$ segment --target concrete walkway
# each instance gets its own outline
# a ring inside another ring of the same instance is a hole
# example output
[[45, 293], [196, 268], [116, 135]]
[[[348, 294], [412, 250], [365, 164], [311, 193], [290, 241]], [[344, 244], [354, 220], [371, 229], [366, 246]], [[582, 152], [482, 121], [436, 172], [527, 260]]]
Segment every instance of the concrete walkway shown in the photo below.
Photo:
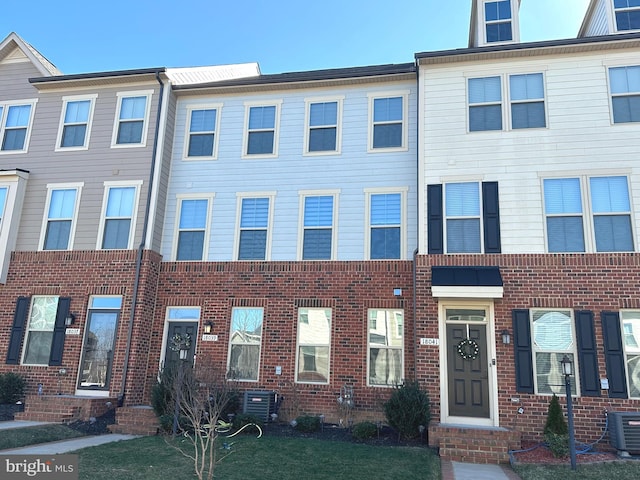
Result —
[[520, 477], [508, 466], [488, 464], [475, 464], [443, 460], [441, 462], [442, 480], [520, 480]]

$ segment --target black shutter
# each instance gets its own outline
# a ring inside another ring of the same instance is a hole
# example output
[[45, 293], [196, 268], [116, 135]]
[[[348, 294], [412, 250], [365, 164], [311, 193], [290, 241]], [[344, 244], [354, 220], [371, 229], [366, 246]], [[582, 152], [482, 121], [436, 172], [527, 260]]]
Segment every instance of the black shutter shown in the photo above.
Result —
[[62, 358], [64, 349], [65, 333], [66, 328], [65, 324], [65, 320], [69, 312], [71, 299], [67, 297], [61, 297], [58, 301], [58, 305], [55, 322], [52, 341], [49, 363], [50, 366], [58, 366], [62, 365]]
[[575, 311], [575, 318], [578, 353], [578, 361], [580, 377], [581, 393], [584, 396], [600, 396], [600, 380], [598, 367], [597, 350], [595, 341], [595, 337], [593, 315], [592, 311]]
[[483, 217], [484, 247], [485, 253], [501, 253], [500, 225], [499, 210], [498, 182], [482, 182]]
[[516, 391], [524, 393], [534, 393], [532, 353], [529, 314], [529, 310], [525, 309], [516, 309], [512, 311], [512, 319], [514, 342], [515, 370], [516, 378]]
[[16, 306], [7, 355], [6, 364], [19, 364], [20, 348], [22, 341], [23, 335], [28, 313], [30, 302], [30, 297], [19, 297], [16, 302]]
[[609, 398], [628, 398], [626, 380], [626, 371], [619, 317], [618, 312], [607, 312], [603, 311], [601, 314], [605, 355], [607, 374], [609, 386]]
[[443, 237], [443, 209], [442, 184], [427, 185], [427, 202], [428, 254], [444, 254]]

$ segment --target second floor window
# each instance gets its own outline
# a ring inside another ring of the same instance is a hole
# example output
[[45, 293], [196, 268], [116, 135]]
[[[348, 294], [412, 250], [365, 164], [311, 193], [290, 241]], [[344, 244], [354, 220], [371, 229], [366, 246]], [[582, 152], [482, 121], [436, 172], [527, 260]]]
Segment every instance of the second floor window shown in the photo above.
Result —
[[265, 260], [267, 252], [267, 242], [269, 218], [269, 207], [270, 199], [268, 198], [243, 198], [241, 202], [240, 223], [238, 260]]
[[474, 78], [468, 80], [469, 125], [469, 131], [502, 130], [502, 104], [501, 77], [497, 76], [496, 77]]
[[636, 30], [640, 29], [640, 0], [614, 0], [614, 6], [616, 23], [618, 31]]
[[394, 97], [376, 98], [372, 98], [372, 107], [373, 111], [372, 120], [372, 140], [371, 149], [400, 148], [405, 147], [404, 102], [404, 96], [395, 96]]
[[446, 243], [448, 253], [481, 253], [481, 215], [479, 183], [474, 182], [445, 184]]
[[640, 122], [640, 66], [628, 66], [626, 67], [617, 67], [609, 69], [610, 87], [612, 97], [613, 123], [619, 123]]
[[276, 131], [277, 109], [277, 105], [267, 105], [263, 106], [250, 106], [248, 113], [247, 136], [246, 155], [274, 155], [276, 151]]
[[402, 197], [401, 193], [387, 193], [373, 194], [370, 195], [370, 259], [398, 259], [401, 257]]
[[118, 94], [119, 99], [118, 108], [116, 119], [116, 125], [114, 131], [114, 139], [113, 144], [117, 146], [141, 146], [145, 144], [146, 140], [146, 123], [148, 115], [148, 104], [150, 93], [148, 94]]
[[3, 225], [3, 220], [5, 216], [4, 212], [6, 203], [6, 199], [8, 190], [8, 187], [0, 187], [0, 232], [2, 231]]
[[28, 135], [31, 124], [31, 115], [33, 108], [33, 104], [23, 105], [4, 105], [0, 104], [0, 133], [1, 139], [0, 152], [25, 152], [27, 148]]
[[512, 129], [533, 128], [541, 128], [546, 126], [544, 99], [543, 75], [540, 73], [529, 74], [513, 75], [509, 76], [510, 88], [511, 113]]
[[72, 239], [77, 215], [77, 205], [80, 188], [50, 188], [47, 204], [45, 222], [43, 231], [42, 250], [66, 250], [71, 248]]
[[338, 116], [339, 104], [336, 100], [326, 102], [315, 102], [308, 105], [309, 110], [308, 114], [309, 124], [307, 152], [334, 152], [338, 150]]
[[181, 261], [190, 260], [195, 261], [199, 261], [203, 260], [205, 252], [205, 240], [208, 224], [209, 199], [188, 199], [184, 198], [179, 203], [179, 220], [176, 247], [176, 260]]
[[83, 148], [88, 146], [90, 124], [95, 96], [88, 98], [71, 97], [64, 100], [63, 110], [57, 146], [61, 149], [74, 148]]
[[126, 249], [131, 248], [131, 242], [132, 228], [134, 213], [134, 208], [137, 203], [137, 188], [134, 186], [108, 186], [105, 200], [103, 224], [103, 229], [101, 249]]
[[334, 196], [330, 195], [322, 195], [318, 196], [306, 196], [304, 200], [303, 221], [302, 260], [327, 260], [332, 258], [333, 233], [334, 201]]
[[196, 109], [190, 110], [187, 140], [186, 153], [186, 158], [201, 157], [215, 158], [216, 135], [218, 111], [218, 108], [206, 108], [204, 109]]

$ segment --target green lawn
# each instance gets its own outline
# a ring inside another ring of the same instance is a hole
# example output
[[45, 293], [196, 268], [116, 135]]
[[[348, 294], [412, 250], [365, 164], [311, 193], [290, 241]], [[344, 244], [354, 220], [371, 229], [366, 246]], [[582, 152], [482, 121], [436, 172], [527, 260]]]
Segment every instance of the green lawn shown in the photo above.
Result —
[[18, 448], [24, 446], [35, 444], [68, 439], [83, 436], [82, 432], [79, 432], [61, 424], [50, 424], [17, 429], [3, 430], [0, 436], [0, 450]]
[[[440, 459], [426, 448], [408, 447], [383, 447], [313, 439], [268, 437], [257, 438], [240, 436], [235, 439], [231, 454], [216, 467], [216, 478], [231, 480], [261, 479], [268, 480], [332, 480], [348, 478], [352, 480], [399, 479], [440, 480]], [[139, 439], [79, 450], [79, 471], [81, 480], [123, 480], [182, 479], [195, 478], [191, 461], [182, 456], [158, 437], [145, 437]]]
[[594, 464], [582, 465], [578, 465], [576, 470], [572, 471], [568, 465], [515, 465], [514, 470], [521, 476], [522, 480], [636, 480], [640, 479], [640, 461], [625, 461]]

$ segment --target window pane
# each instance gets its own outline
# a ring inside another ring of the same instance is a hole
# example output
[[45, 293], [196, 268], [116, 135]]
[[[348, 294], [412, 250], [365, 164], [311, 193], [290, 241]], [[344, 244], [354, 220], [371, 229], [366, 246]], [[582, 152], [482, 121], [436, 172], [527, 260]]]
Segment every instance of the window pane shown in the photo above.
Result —
[[121, 122], [118, 128], [118, 132], [117, 141], [118, 144], [128, 144], [141, 143], [142, 139], [142, 135], [143, 121], [128, 121], [126, 122]]
[[266, 248], [267, 230], [244, 230], [240, 232], [239, 260], [264, 260], [266, 257]]
[[510, 0], [501, 0], [503, 1], [489, 2], [485, 3], [485, 21], [494, 21], [503, 19], [507, 19], [511, 18]]
[[30, 332], [27, 340], [25, 354], [23, 363], [28, 364], [48, 365], [50, 354], [53, 336], [53, 332]]
[[315, 128], [310, 130], [309, 135], [309, 152], [320, 151], [336, 151], [336, 127], [330, 128]]
[[89, 330], [85, 340], [84, 351], [80, 371], [79, 388], [84, 388], [98, 390], [103, 390], [108, 389], [108, 384], [113, 356], [115, 335], [118, 317], [118, 312], [98, 312], [94, 311], [90, 313], [87, 329]]
[[510, 97], [512, 101], [514, 100], [543, 99], [544, 97], [543, 77], [541, 73], [535, 74], [513, 75], [509, 76], [510, 84]]
[[633, 11], [624, 11], [616, 13], [616, 21], [618, 30], [622, 31], [631, 30], [635, 30], [640, 29], [640, 11], [637, 10]]
[[394, 97], [392, 98], [382, 98], [374, 99], [374, 122], [389, 122], [402, 121], [403, 115], [403, 97]]
[[120, 114], [120, 119], [142, 119], [145, 117], [146, 103], [146, 96], [141, 96], [139, 97], [127, 97], [122, 99]]
[[102, 248], [105, 249], [127, 249], [128, 247], [131, 219], [107, 219], [105, 222], [103, 243]]
[[307, 227], [332, 226], [333, 216], [333, 196], [310, 196], [305, 198], [304, 217], [304, 226]]
[[263, 319], [263, 310], [258, 308], [234, 308], [232, 313], [230, 343], [230, 350], [228, 370], [229, 370], [229, 378], [237, 380], [258, 380], [260, 348]]
[[633, 245], [631, 225], [631, 220], [629, 215], [623, 215], [609, 216], [599, 215], [594, 217], [594, 224], [596, 243], [596, 250], [599, 252], [604, 252], [625, 251], [629, 252], [633, 251]]
[[71, 228], [71, 220], [67, 221], [49, 221], [47, 227], [44, 245], [44, 250], [65, 250], [68, 248]]
[[111, 187], [109, 190], [106, 214], [109, 217], [131, 217], [133, 212], [133, 208], [135, 193], [135, 187]]
[[200, 308], [180, 307], [174, 307], [168, 309], [167, 315], [168, 319], [173, 320], [199, 320], [200, 316]]
[[[549, 353], [539, 352], [535, 354], [536, 368], [537, 393], [542, 394], [564, 394], [566, 391], [564, 380], [564, 376], [562, 372], [561, 363], [565, 353]], [[572, 395], [576, 395], [576, 382], [571, 382], [571, 387]], [[568, 352], [567, 356], [574, 362], [574, 355]]]
[[511, 108], [512, 114], [512, 125], [513, 129], [528, 128], [542, 128], [546, 126], [545, 112], [544, 107], [544, 102], [535, 102], [533, 103], [528, 103], [512, 104]]
[[620, 176], [614, 177], [591, 177], [590, 182], [592, 209], [593, 213], [629, 212], [630, 208], [627, 177]]
[[373, 140], [373, 148], [381, 148], [402, 147], [402, 124], [383, 124], [381, 125], [375, 125], [373, 132], [374, 137]]
[[251, 107], [249, 117], [249, 129], [275, 129], [275, 113], [276, 109], [275, 106], [265, 106], [263, 107]]
[[500, 102], [502, 98], [501, 95], [501, 82], [500, 77], [488, 77], [484, 78], [477, 78], [469, 79], [468, 83], [469, 89], [469, 103], [481, 103]]
[[303, 259], [310, 260], [331, 259], [332, 229], [308, 229], [304, 231], [303, 248]]
[[324, 103], [315, 103], [310, 105], [310, 110], [309, 125], [312, 126], [337, 125], [337, 102], [326, 102]]
[[204, 241], [204, 231], [185, 231], [179, 233], [178, 238], [177, 260], [202, 260]]
[[389, 349], [371, 348], [369, 362], [369, 385], [398, 385], [402, 383], [403, 376], [402, 371], [402, 350], [398, 349]]
[[264, 132], [249, 132], [248, 147], [247, 154], [273, 154], [274, 135], [274, 131], [266, 131]]
[[200, 156], [213, 156], [214, 134], [197, 134], [199, 135], [192, 134], [189, 139], [188, 154], [189, 157]]
[[487, 43], [496, 42], [503, 42], [512, 40], [512, 27], [511, 22], [503, 22], [499, 23], [490, 24], [486, 25], [487, 39]]
[[207, 212], [208, 206], [208, 200], [198, 199], [200, 200], [182, 200], [181, 205], [180, 221], [179, 228], [182, 229], [204, 229], [206, 225]]
[[547, 226], [548, 246], [549, 252], [585, 252], [584, 238], [584, 234], [582, 217], [549, 217], [547, 220]]
[[19, 129], [5, 130], [5, 133], [2, 146], [2, 150], [8, 151], [19, 150], [23, 150], [24, 148], [27, 130], [26, 129]]
[[572, 320], [570, 313], [559, 311], [535, 311], [533, 314], [533, 330], [532, 335], [535, 346], [539, 351], [565, 351], [573, 348]]
[[61, 147], [75, 147], [84, 145], [86, 130], [86, 125], [68, 125], [63, 127], [63, 131], [61, 143]]
[[88, 119], [90, 107], [91, 102], [88, 99], [84, 101], [76, 101], [68, 102], [65, 114], [64, 123], [86, 123]]
[[625, 97], [614, 97], [612, 100], [614, 123], [619, 123], [640, 122], [640, 96], [627, 96]]
[[266, 228], [268, 224], [269, 200], [268, 198], [246, 198], [242, 200], [241, 223], [241, 228]]
[[580, 182], [578, 178], [570, 178], [566, 179], [545, 179], [543, 182], [544, 190], [545, 212], [548, 214], [555, 214], [582, 213]]
[[379, 225], [400, 224], [401, 210], [401, 194], [373, 194], [371, 197], [371, 210], [370, 221], [371, 225]]
[[122, 297], [92, 297], [90, 303], [90, 308], [97, 309], [120, 309], [122, 305]]
[[215, 130], [217, 110], [213, 109], [210, 110], [195, 110], [191, 112], [190, 132], [210, 132]]
[[371, 231], [371, 259], [400, 259], [400, 228], [396, 227], [391, 228], [373, 228]]
[[488, 106], [473, 106], [469, 108], [469, 131], [479, 131], [502, 130], [502, 113], [500, 105], [490, 105]]
[[8, 188], [6, 187], [0, 187], [0, 228], [1, 226], [1, 220], [4, 216], [5, 211], [4, 213], [6, 203], [6, 199]]
[[11, 106], [9, 107], [5, 126], [9, 128], [12, 127], [26, 127], [29, 125], [29, 121], [31, 110], [31, 105], [19, 105], [17, 106]]
[[447, 220], [447, 252], [452, 253], [478, 253], [481, 251], [480, 236], [480, 219], [469, 219], [467, 220]]
[[446, 217], [457, 216], [480, 216], [479, 191], [479, 183], [475, 182], [469, 182], [467, 183], [449, 183], [445, 185], [446, 201]]

